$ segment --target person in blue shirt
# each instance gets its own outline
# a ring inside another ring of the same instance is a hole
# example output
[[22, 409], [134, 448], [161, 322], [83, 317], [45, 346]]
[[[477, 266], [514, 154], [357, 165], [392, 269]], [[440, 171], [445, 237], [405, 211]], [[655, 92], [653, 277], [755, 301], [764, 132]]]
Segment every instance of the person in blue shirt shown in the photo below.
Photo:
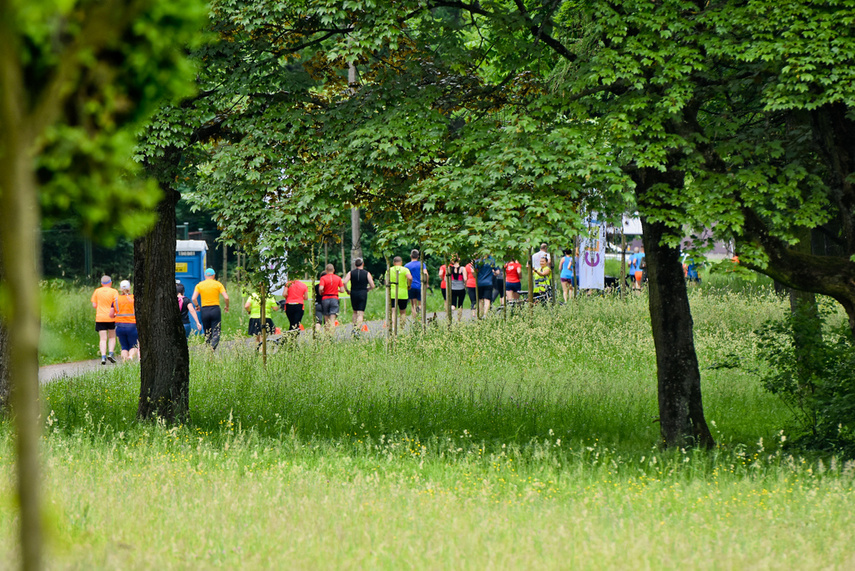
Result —
[[699, 266], [692, 257], [685, 253], [682, 256], [682, 261], [686, 278], [693, 283], [700, 283], [701, 280], [698, 272]]
[[428, 273], [426, 267], [420, 272], [421, 263], [419, 260], [420, 252], [416, 249], [411, 250], [411, 261], [404, 266], [409, 270], [412, 277], [412, 282], [409, 288], [408, 297], [413, 317], [417, 317], [421, 309], [421, 291], [423, 281], [427, 287], [428, 279]]
[[559, 263], [560, 275], [559, 275], [562, 287], [564, 303], [566, 303], [573, 297], [574, 261], [571, 249], [565, 249], [563, 252], [564, 254]]
[[494, 271], [496, 268], [495, 258], [485, 253], [482, 257], [474, 261], [473, 266], [476, 273], [476, 279], [477, 295], [479, 302], [480, 312], [481, 316], [486, 316], [489, 311], [491, 306], [493, 285]]

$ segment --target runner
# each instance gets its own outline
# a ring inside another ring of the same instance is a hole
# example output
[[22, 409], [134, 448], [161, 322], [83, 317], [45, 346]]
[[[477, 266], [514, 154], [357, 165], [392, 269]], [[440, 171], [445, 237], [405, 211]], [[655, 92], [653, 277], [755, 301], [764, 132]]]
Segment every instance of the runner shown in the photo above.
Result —
[[429, 275], [426, 266], [422, 271], [419, 259], [420, 253], [416, 248], [411, 251], [411, 261], [404, 266], [408, 269], [412, 278], [412, 282], [408, 290], [408, 299], [411, 305], [412, 314], [416, 319], [421, 309], [421, 296], [422, 282], [427, 284]]
[[438, 271], [438, 277], [440, 281], [440, 286], [441, 292], [444, 302], [447, 300], [447, 296], [446, 287], [447, 268], [446, 264], [442, 264]]
[[300, 330], [300, 324], [304, 315], [304, 304], [308, 297], [308, 286], [300, 280], [291, 280], [286, 286], [287, 290], [285, 293], [285, 309], [286, 315], [289, 321], [289, 332], [293, 332], [292, 336], [298, 335]]
[[457, 310], [458, 317], [458, 321], [462, 321], [463, 306], [466, 295], [466, 282], [468, 277], [466, 268], [460, 266], [458, 254], [453, 254], [451, 258], [451, 263], [449, 271], [451, 278], [451, 297], [452, 311]]
[[324, 320], [325, 329], [330, 332], [337, 316], [339, 312], [339, 292], [349, 294], [340, 277], [335, 274], [334, 266], [331, 264], [326, 265], [326, 274], [322, 276], [319, 282], [319, 288], [321, 292], [321, 307]]
[[471, 305], [470, 309], [474, 312], [476, 305], [477, 299], [477, 277], [473, 265], [474, 260], [465, 266], [466, 273], [467, 277], [466, 282], [466, 289]]
[[92, 305], [96, 312], [95, 330], [99, 335], [99, 345], [101, 356], [101, 364], [105, 365], [108, 359], [111, 363], [116, 363], [114, 353], [116, 341], [115, 320], [115, 305], [118, 298], [118, 291], [111, 287], [112, 281], [110, 276], [104, 275], [101, 279], [101, 287], [95, 290], [91, 298]]
[[205, 270], [206, 279], [196, 285], [191, 301], [196, 304], [201, 296], [201, 321], [207, 342], [215, 351], [220, 341], [222, 315], [220, 309], [220, 295], [224, 300], [225, 304], [224, 309], [228, 313], [230, 301], [229, 297], [223, 285], [215, 279], [215, 272], [211, 267]]
[[[260, 345], [262, 341], [261, 305], [259, 291], [254, 291], [248, 297], [244, 307], [249, 314], [250, 318], [248, 326], [248, 334], [255, 336], [256, 342]], [[270, 316], [272, 312], [277, 311], [279, 306], [272, 296], [267, 295], [265, 301], [266, 305], [265, 320], [265, 324], [269, 336], [275, 332], [275, 324]]]
[[176, 288], [180, 315], [185, 332], [185, 338], [188, 338], [192, 328], [190, 322], [190, 317], [191, 315], [198, 329], [203, 330], [201, 323], [199, 320], [195, 306], [190, 298], [185, 296], [185, 286], [181, 283], [177, 283]]
[[519, 261], [514, 259], [505, 265], [507, 300], [517, 300], [520, 298], [521, 284], [521, 271], [522, 267]]
[[493, 257], [485, 253], [482, 257], [475, 261], [473, 265], [477, 273], [476, 284], [477, 282], [477, 291], [482, 317], [486, 317], [489, 312], [491, 304], [493, 287], [493, 275], [495, 267], [495, 261]]
[[406, 312], [409, 288], [413, 278], [407, 268], [403, 266], [403, 262], [401, 256], [396, 256], [393, 260], [393, 265], [389, 270], [387, 274], [387, 280], [391, 285], [391, 295], [392, 311], [398, 308], [400, 312], [400, 321], [399, 326], [402, 327], [406, 321]]
[[559, 275], [562, 287], [564, 302], [568, 302], [574, 295], [573, 288], [573, 283], [574, 271], [573, 273], [574, 263], [571, 249], [565, 249], [563, 252], [564, 254], [559, 263], [560, 274]]
[[353, 316], [352, 321], [353, 325], [352, 334], [356, 337], [361, 329], [364, 318], [364, 314], [367, 303], [368, 292], [375, 289], [375, 284], [371, 273], [363, 268], [364, 262], [362, 258], [357, 258], [354, 262], [355, 268], [347, 273], [343, 281], [344, 285], [350, 284], [350, 291]]
[[134, 357], [139, 355], [139, 351], [138, 334], [136, 325], [135, 314], [134, 297], [130, 292], [130, 284], [128, 280], [123, 280], [120, 284], [120, 288], [121, 292], [117, 299], [115, 308], [116, 318], [116, 334], [120, 343], [123, 362], [134, 359]]

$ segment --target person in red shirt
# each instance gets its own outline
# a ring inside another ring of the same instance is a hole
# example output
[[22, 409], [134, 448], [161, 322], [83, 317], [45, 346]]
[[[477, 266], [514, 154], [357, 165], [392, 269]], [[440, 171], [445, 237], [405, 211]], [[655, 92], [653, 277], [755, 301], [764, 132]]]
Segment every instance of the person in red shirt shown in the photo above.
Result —
[[466, 288], [471, 304], [471, 310], [475, 311], [475, 305], [477, 301], [477, 275], [471, 262], [465, 266], [467, 278], [466, 281]]
[[286, 286], [287, 290], [285, 293], [285, 312], [289, 322], [289, 331], [294, 332], [293, 335], [299, 334], [299, 329], [304, 313], [304, 303], [308, 298], [308, 286], [300, 280], [291, 280]]
[[321, 295], [321, 304], [325, 327], [329, 332], [339, 312], [339, 292], [350, 294], [340, 277], [335, 274], [334, 266], [331, 264], [326, 265], [326, 274], [320, 279], [319, 284]]
[[518, 260], [514, 259], [505, 265], [505, 276], [507, 300], [517, 300], [520, 298], [521, 284], [521, 272], [522, 266]]

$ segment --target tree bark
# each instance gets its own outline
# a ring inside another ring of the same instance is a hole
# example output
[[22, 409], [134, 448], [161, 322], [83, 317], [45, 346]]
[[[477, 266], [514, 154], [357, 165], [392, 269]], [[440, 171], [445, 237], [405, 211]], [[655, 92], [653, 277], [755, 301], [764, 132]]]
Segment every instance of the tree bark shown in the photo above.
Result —
[[40, 332], [39, 263], [38, 259], [40, 218], [37, 182], [34, 173], [34, 150], [41, 131], [37, 126], [51, 118], [46, 111], [43, 116], [29, 113], [24, 76], [18, 61], [20, 46], [14, 40], [16, 36], [11, 19], [15, 11], [0, 1], [0, 241], [3, 245], [0, 264], [5, 270], [2, 285], [4, 291], [2, 312], [7, 338], [2, 341], [9, 360], [0, 372], [10, 383], [9, 399], [15, 422], [16, 478], [21, 565], [24, 570], [42, 569], [42, 531], [39, 447], [41, 433], [38, 376], [38, 348]]
[[[693, 340], [693, 324], [679, 250], [663, 243], [668, 231], [664, 223], [652, 221], [642, 213], [641, 218], [648, 276], [649, 306], [657, 366], [659, 421], [662, 440], [665, 447], [681, 447], [689, 445], [712, 447], [714, 442], [705, 420], [702, 403], [699, 368]], [[666, 183], [673, 187], [683, 183], [682, 174], [669, 171], [665, 173], [646, 171], [636, 178], [636, 196], [643, 213], [649, 203], [648, 192], [655, 184]]]
[[[5, 416], [8, 411], [9, 404], [10, 388], [11, 388], [9, 370], [9, 343], [8, 330], [1, 312], [0, 313], [0, 417]], [[2, 242], [0, 242], [0, 284], [4, 283], [4, 274], [2, 260]]]
[[174, 271], [176, 238], [175, 208], [179, 195], [168, 184], [160, 183], [165, 196], [157, 206], [158, 221], [148, 234], [134, 241], [134, 266], [136, 318], [140, 344], [140, 364], [141, 378], [138, 417], [142, 419], [161, 417], [169, 421], [185, 420], [189, 410], [189, 354], [176, 296]]

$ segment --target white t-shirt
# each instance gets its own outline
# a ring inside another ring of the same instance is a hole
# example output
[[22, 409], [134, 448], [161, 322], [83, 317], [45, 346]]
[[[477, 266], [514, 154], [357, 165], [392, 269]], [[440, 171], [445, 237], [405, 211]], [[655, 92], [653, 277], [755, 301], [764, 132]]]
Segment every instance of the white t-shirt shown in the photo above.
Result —
[[532, 255], [532, 268], [541, 268], [540, 264], [541, 258], [546, 257], [547, 261], [551, 260], [550, 259], [549, 254], [550, 253], [539, 250]]

